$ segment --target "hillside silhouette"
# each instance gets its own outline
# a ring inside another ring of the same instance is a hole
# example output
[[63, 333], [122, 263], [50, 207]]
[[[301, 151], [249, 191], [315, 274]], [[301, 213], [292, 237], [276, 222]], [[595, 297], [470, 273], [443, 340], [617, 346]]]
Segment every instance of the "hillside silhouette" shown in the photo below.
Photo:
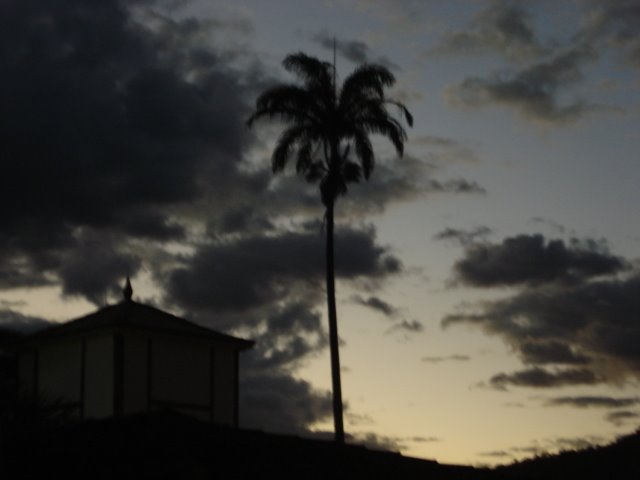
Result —
[[90, 478], [147, 479], [270, 478], [280, 479], [376, 478], [464, 480], [513, 478], [491, 470], [460, 466], [442, 465], [434, 461], [405, 457], [398, 453], [372, 450], [361, 446], [340, 444], [332, 441], [308, 439], [226, 427], [200, 422], [192, 418], [170, 413], [157, 413], [48, 427], [17, 439], [7, 446], [0, 478], [27, 479], [51, 477], [70, 479]]
[[496, 471], [518, 478], [534, 480], [539, 479], [568, 479], [591, 480], [613, 479], [618, 480], [635, 480], [640, 478], [640, 428], [635, 433], [621, 437], [609, 445], [574, 451], [566, 451], [555, 455], [541, 456], [498, 468]]
[[31, 415], [39, 407], [32, 407], [11, 418], [3, 417], [0, 459], [0, 478], [29, 479], [53, 475], [57, 478], [180, 479], [228, 478], [378, 478], [462, 480], [551, 479], [555, 478], [589, 480], [598, 479], [637, 480], [640, 476], [640, 430], [605, 446], [541, 456], [492, 469], [440, 464], [435, 461], [407, 457], [395, 452], [373, 450], [362, 446], [240, 429], [202, 422], [179, 414], [163, 412], [80, 422], [47, 418], [35, 418]]

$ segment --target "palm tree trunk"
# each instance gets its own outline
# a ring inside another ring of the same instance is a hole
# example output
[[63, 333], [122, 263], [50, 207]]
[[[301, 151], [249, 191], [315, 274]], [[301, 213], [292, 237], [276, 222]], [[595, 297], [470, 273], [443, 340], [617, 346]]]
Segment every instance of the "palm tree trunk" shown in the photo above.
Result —
[[329, 330], [332, 382], [333, 404], [334, 428], [335, 441], [339, 443], [345, 443], [345, 438], [343, 420], [343, 409], [341, 387], [339, 349], [339, 340], [337, 326], [337, 317], [335, 293], [334, 248], [334, 204], [331, 200], [326, 206], [326, 278]]

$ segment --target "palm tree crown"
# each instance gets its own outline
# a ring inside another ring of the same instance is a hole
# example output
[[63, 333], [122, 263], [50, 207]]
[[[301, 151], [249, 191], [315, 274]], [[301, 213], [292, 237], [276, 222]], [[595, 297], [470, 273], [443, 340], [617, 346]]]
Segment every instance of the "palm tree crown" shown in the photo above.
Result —
[[[302, 80], [303, 85], [291, 84], [281, 84], [267, 90], [258, 97], [255, 111], [248, 121], [249, 126], [258, 118], [264, 117], [283, 120], [288, 126], [281, 134], [272, 155], [272, 168], [275, 173], [282, 170], [293, 156], [296, 160], [296, 171], [311, 182], [319, 181], [322, 201], [325, 206], [347, 192], [347, 184], [369, 178], [375, 163], [374, 151], [369, 138], [370, 134], [380, 134], [390, 139], [399, 155], [402, 155], [406, 133], [400, 122], [390, 115], [386, 108], [389, 104], [397, 106], [411, 127], [414, 120], [404, 104], [385, 98], [384, 89], [396, 83], [393, 74], [385, 67], [373, 64], [363, 64], [347, 77], [339, 90], [334, 80], [335, 74], [333, 65], [301, 53], [286, 56], [283, 66]], [[353, 145], [355, 158], [349, 154]]]
[[394, 84], [395, 79], [391, 72], [383, 66], [372, 64], [363, 64], [347, 77], [339, 90], [335, 80], [335, 66], [302, 53], [296, 53], [285, 58], [283, 66], [301, 80], [303, 84], [281, 84], [267, 90], [258, 97], [255, 111], [248, 120], [248, 125], [263, 117], [282, 120], [287, 126], [280, 136], [272, 155], [272, 168], [275, 173], [282, 171], [291, 158], [295, 156], [297, 172], [311, 182], [319, 182], [321, 199], [325, 207], [326, 235], [326, 278], [333, 399], [333, 410], [336, 442], [344, 443], [343, 415], [335, 292], [334, 253], [334, 208], [337, 197], [346, 194], [348, 184], [369, 178], [376, 162], [369, 134], [380, 134], [389, 138], [399, 155], [402, 155], [406, 133], [400, 122], [389, 114], [386, 107], [390, 104], [398, 108], [411, 127], [413, 120], [404, 104], [385, 98], [384, 89]]

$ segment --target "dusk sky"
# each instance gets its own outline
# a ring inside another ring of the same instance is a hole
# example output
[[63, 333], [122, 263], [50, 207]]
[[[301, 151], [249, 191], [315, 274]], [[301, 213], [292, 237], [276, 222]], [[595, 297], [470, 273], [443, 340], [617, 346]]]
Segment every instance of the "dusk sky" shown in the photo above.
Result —
[[241, 366], [241, 426], [275, 432], [321, 437], [332, 429], [322, 230], [323, 211], [318, 190], [290, 170], [273, 177], [269, 157], [282, 125], [265, 122], [245, 126], [259, 93], [275, 83], [293, 81], [280, 64], [287, 54], [301, 51], [332, 63], [335, 38], [338, 82], [364, 61], [389, 67], [398, 80], [388, 96], [404, 102], [415, 118], [401, 159], [387, 140], [375, 137], [376, 167], [369, 182], [355, 185], [336, 204], [337, 294], [346, 431], [357, 441], [447, 463], [493, 464], [609, 440], [640, 427], [640, 226], [637, 221], [640, 174], [640, 0], [435, 1], [417, 0], [139, 0], [11, 0], [0, 3], [0, 147], [2, 154], [0, 254], [0, 326], [30, 331], [52, 322], [65, 321], [120, 300], [125, 275], [131, 275], [135, 298], [212, 328], [256, 340], [254, 351], [243, 354]]

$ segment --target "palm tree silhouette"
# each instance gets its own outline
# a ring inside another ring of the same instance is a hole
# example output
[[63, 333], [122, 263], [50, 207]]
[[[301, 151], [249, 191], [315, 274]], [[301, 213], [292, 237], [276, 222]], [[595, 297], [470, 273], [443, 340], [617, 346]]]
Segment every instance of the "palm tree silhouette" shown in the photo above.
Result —
[[374, 151], [369, 135], [380, 134], [389, 138], [401, 157], [407, 135], [401, 123], [389, 114], [386, 108], [388, 104], [396, 106], [409, 125], [413, 123], [412, 116], [403, 104], [386, 98], [384, 90], [395, 83], [394, 75], [384, 66], [373, 64], [362, 64], [345, 79], [340, 88], [336, 85], [336, 66], [299, 52], [287, 56], [283, 62], [284, 68], [298, 77], [302, 84], [279, 84], [263, 92], [256, 101], [256, 109], [247, 122], [250, 127], [255, 120], [263, 117], [282, 120], [287, 126], [280, 136], [272, 155], [272, 169], [274, 173], [281, 172], [292, 157], [296, 159], [296, 170], [310, 182], [318, 182], [322, 202], [325, 208], [326, 242], [326, 283], [329, 325], [335, 440], [344, 444], [344, 433], [334, 276], [334, 208], [338, 197], [347, 193], [347, 184], [370, 178], [375, 162]]

